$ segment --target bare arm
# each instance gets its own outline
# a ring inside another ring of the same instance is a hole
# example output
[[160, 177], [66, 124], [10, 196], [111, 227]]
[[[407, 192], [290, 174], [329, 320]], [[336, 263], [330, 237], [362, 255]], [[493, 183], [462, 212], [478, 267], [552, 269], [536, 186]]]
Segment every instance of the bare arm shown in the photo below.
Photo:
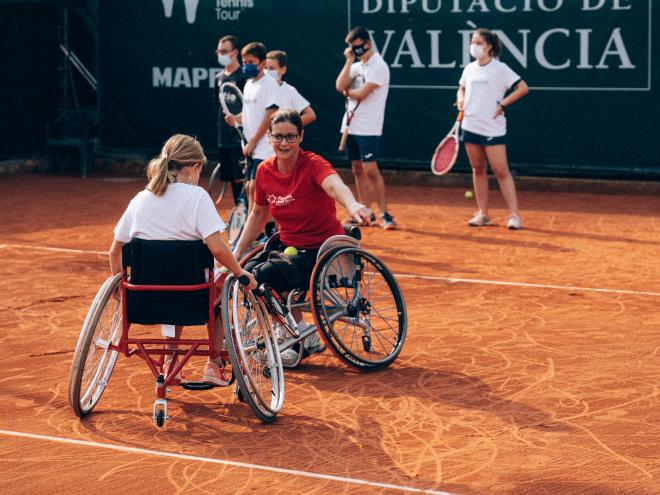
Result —
[[264, 229], [267, 222], [270, 216], [268, 207], [260, 205], [255, 202], [252, 210], [249, 215], [240, 237], [234, 250], [239, 256], [245, 252], [256, 238]]
[[305, 126], [313, 122], [317, 119], [317, 117], [314, 111], [311, 106], [306, 106], [308, 107], [304, 108], [300, 114], [303, 126]]
[[252, 274], [242, 269], [240, 265], [232, 253], [229, 247], [222, 237], [220, 232], [215, 232], [206, 238], [205, 241], [209, 249], [215, 258], [220, 264], [228, 269], [238, 278], [243, 275], [247, 275], [250, 282], [246, 287], [251, 290], [256, 288], [257, 284]]
[[463, 86], [459, 86], [457, 93], [456, 100], [456, 105], [459, 111], [463, 111], [464, 109], [465, 89]]
[[510, 105], [523, 97], [529, 93], [529, 89], [524, 80], [520, 80], [513, 91], [505, 98], [500, 102], [504, 107]]
[[355, 58], [351, 48], [347, 47], [343, 53], [345, 58], [345, 62], [337, 78], [336, 83], [336, 88], [338, 92], [343, 93], [349, 88], [352, 82], [350, 75], [350, 68], [354, 62]]
[[380, 87], [378, 84], [368, 82], [358, 89], [350, 89], [346, 91], [346, 95], [358, 101], [365, 99], [368, 95], [376, 89]]
[[263, 136], [264, 136], [269, 127], [271, 116], [278, 110], [275, 108], [270, 108], [272, 109], [267, 109], [262, 120], [262, 121], [255, 134], [249, 142], [244, 149], [244, 156], [250, 156]]
[[338, 174], [332, 174], [324, 179], [321, 185], [325, 192], [345, 207], [353, 218], [362, 224], [366, 225], [370, 224], [371, 210], [357, 201], [349, 188], [347, 187]]
[[504, 108], [508, 106], [517, 101], [526, 95], [529, 91], [527, 84], [522, 80], [517, 83], [517, 84], [514, 90], [506, 97], [499, 102], [495, 116], [496, 117], [504, 113]]
[[114, 239], [109, 250], [109, 258], [111, 276], [121, 272], [122, 268], [122, 249], [123, 243], [122, 243]]

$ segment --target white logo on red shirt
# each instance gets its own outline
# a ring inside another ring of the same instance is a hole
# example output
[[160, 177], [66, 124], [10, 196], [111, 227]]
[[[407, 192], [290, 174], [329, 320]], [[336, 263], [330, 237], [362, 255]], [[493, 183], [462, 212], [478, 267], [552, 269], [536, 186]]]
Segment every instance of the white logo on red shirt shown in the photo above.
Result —
[[284, 197], [273, 194], [269, 194], [266, 199], [270, 205], [279, 206], [283, 206], [288, 205], [295, 202], [295, 198], [290, 194]]

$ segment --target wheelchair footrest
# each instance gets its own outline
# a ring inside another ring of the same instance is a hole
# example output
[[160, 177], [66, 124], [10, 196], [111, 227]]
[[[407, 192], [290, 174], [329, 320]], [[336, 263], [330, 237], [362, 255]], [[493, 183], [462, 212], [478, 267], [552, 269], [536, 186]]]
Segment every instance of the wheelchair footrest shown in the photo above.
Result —
[[207, 390], [217, 387], [214, 384], [205, 382], [197, 381], [188, 381], [181, 384], [182, 388], [193, 391]]

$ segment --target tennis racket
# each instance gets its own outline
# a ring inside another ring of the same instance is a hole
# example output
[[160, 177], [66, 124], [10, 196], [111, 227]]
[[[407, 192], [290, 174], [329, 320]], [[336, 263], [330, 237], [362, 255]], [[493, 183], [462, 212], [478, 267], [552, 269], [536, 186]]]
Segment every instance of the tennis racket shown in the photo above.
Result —
[[[239, 88], [232, 82], [226, 82], [221, 84], [219, 92], [219, 99], [224, 115], [236, 115], [242, 113], [243, 103], [243, 94]], [[240, 138], [243, 146], [247, 145], [247, 142], [238, 122], [235, 122], [234, 127]]]
[[207, 191], [216, 205], [216, 207], [220, 205], [224, 197], [227, 187], [228, 182], [220, 180], [220, 170], [222, 165], [219, 161], [212, 173], [208, 184]]
[[460, 111], [454, 124], [449, 132], [436, 148], [431, 161], [431, 170], [436, 175], [443, 175], [449, 172], [455, 163], [459, 152], [459, 146], [458, 133], [464, 112]]
[[348, 135], [349, 128], [351, 121], [352, 121], [356, 111], [360, 105], [361, 101], [357, 101], [357, 103], [351, 108], [351, 100], [347, 95], [345, 99], [346, 119], [346, 124], [343, 130], [338, 148], [339, 151], [344, 151]]

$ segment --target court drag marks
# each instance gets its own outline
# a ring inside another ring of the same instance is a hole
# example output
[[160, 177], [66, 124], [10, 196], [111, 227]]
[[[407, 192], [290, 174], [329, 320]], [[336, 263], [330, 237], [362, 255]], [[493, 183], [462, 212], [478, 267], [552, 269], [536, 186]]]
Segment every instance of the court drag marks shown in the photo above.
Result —
[[[660, 411], [658, 396], [660, 369], [660, 294], [660, 201], [659, 197], [521, 192], [520, 198], [526, 230], [508, 232], [499, 192], [493, 192], [495, 228], [471, 229], [465, 225], [475, 206], [459, 190], [389, 186], [390, 204], [401, 230], [364, 229], [363, 246], [381, 257], [398, 277], [408, 305], [409, 335], [402, 355], [391, 368], [374, 374], [357, 374], [328, 353], [313, 357], [297, 371], [286, 373], [286, 406], [275, 424], [264, 426], [226, 390], [197, 393], [174, 390], [169, 394], [171, 419], [162, 431], [149, 420], [154, 394], [152, 377], [141, 359], [120, 359], [99, 407], [82, 423], [69, 410], [66, 399], [69, 364], [80, 326], [92, 297], [108, 272], [103, 251], [110, 245], [113, 226], [131, 197], [144, 186], [141, 180], [119, 183], [63, 177], [16, 176], [0, 179], [0, 287], [3, 297], [0, 303], [0, 430], [127, 447], [131, 452], [0, 433], [0, 493], [85, 493], [100, 489], [107, 493], [400, 493], [397, 489], [309, 477], [307, 473], [459, 494], [651, 494], [660, 492]], [[199, 457], [304, 472], [299, 474], [208, 462]], [[181, 455], [175, 458], [145, 453], [141, 449]], [[188, 374], [196, 377], [202, 366], [197, 359]]]

